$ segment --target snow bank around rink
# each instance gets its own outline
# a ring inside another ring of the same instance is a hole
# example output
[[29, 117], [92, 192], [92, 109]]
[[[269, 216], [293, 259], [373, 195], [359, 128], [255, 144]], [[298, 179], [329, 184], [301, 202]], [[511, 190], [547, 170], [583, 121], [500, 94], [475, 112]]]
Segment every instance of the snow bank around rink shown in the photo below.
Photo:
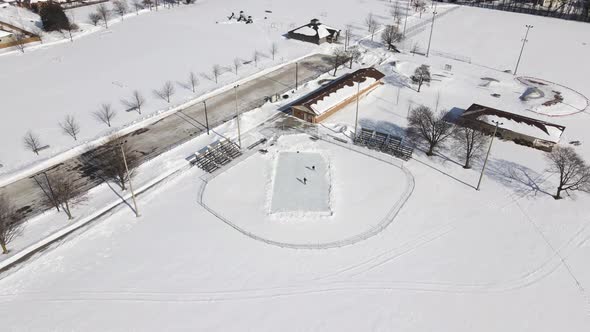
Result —
[[[265, 154], [256, 153], [230, 168], [218, 174], [208, 182], [203, 192], [203, 204], [223, 221], [244, 234], [256, 240], [281, 246], [297, 248], [327, 248], [356, 243], [374, 235], [385, 228], [390, 223], [409, 195], [408, 188], [412, 186], [411, 176], [396, 166], [323, 140], [313, 140], [307, 134], [296, 134], [279, 137], [276, 141], [272, 140], [260, 148], [269, 151]], [[281, 153], [298, 151], [318, 155], [325, 160], [329, 175], [329, 204], [332, 214], [310, 212], [305, 209], [271, 213], [271, 207], [273, 196], [273, 180], [276, 175], [276, 161]]]

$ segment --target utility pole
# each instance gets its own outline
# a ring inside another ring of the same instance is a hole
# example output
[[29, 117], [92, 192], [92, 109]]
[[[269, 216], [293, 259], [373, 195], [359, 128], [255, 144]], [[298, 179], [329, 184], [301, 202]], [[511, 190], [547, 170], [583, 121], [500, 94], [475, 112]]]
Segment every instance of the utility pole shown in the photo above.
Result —
[[235, 95], [235, 101], [236, 115], [238, 134], [238, 141], [240, 149], [242, 148], [241, 140], [240, 123], [239, 115], [238, 98], [238, 89], [239, 85], [237, 85], [234, 87]]
[[403, 32], [402, 34], [405, 39], [406, 36], [406, 29], [408, 17], [408, 13], [411, 5], [411, 0], [408, 0], [408, 5], [405, 12], [406, 13], [404, 25]]
[[359, 107], [360, 89], [360, 77], [359, 80], [357, 83], [357, 91], [356, 106], [355, 125], [354, 134], [356, 138], [357, 136], [358, 119]]
[[430, 49], [432, 36], [433, 34], [433, 30], [435, 19], [437, 13], [436, 8], [433, 12], [433, 14], [431, 28], [428, 45], [426, 56], [427, 57], [429, 57], [429, 53]]
[[526, 37], [522, 40], [523, 42], [520, 52], [515, 69], [513, 75], [516, 75], [523, 52], [526, 42], [528, 42], [528, 35], [531, 28], [533, 28], [533, 25], [525, 25], [526, 29], [527, 28], [525, 36]]
[[209, 127], [208, 118], [207, 107], [206, 100], [203, 101], [204, 106], [205, 118], [206, 121], [207, 135], [209, 135]]
[[490, 142], [486, 156], [482, 169], [477, 186], [476, 190], [479, 191], [481, 183], [486, 167], [490, 152], [492, 147], [493, 141], [495, 137], [497, 132], [498, 126], [504, 124], [497, 121], [491, 121], [496, 124], [493, 135], [490, 141]]
[[123, 146], [125, 143], [124, 141], [120, 146], [121, 151], [124, 163], [127, 176], [129, 182], [129, 186], [132, 196], [132, 198], [134, 206], [134, 210], [136, 217], [140, 217], [136, 201], [135, 195], [132, 184], [131, 177], [129, 171], [125, 153]]
[[298, 90], [298, 62], [296, 62], [295, 65], [296, 65], [295, 80], [295, 90]]

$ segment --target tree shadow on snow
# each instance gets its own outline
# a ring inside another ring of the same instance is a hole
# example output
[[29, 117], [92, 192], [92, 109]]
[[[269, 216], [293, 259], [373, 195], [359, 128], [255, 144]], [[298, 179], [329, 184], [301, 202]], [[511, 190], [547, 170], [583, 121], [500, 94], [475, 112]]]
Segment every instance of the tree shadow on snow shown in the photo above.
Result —
[[486, 171], [486, 175], [496, 181], [512, 189], [521, 194], [525, 194], [532, 191], [536, 197], [537, 193], [547, 194], [545, 195], [554, 196], [548, 191], [552, 189], [550, 185], [545, 183], [546, 178], [544, 174], [540, 174], [522, 165], [509, 161], [501, 159], [489, 159]]

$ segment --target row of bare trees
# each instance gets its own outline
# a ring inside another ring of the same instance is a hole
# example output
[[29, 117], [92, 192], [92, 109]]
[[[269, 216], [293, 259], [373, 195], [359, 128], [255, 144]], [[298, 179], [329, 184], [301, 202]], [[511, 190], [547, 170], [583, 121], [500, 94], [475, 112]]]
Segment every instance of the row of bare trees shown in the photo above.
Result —
[[[489, 144], [490, 137], [481, 131], [465, 126], [458, 126], [447, 120], [445, 111], [433, 112], [430, 108], [420, 105], [409, 113], [407, 135], [416, 142], [424, 142], [427, 147], [426, 155], [434, 156], [436, 150], [451, 140], [452, 149], [457, 156], [463, 159], [465, 169], [471, 168], [472, 161], [481, 158], [486, 148]], [[549, 165], [546, 171], [559, 175], [559, 183], [554, 199], [560, 199], [563, 191], [583, 191], [590, 192], [590, 167], [575, 151], [572, 147], [556, 146], [545, 155]]]

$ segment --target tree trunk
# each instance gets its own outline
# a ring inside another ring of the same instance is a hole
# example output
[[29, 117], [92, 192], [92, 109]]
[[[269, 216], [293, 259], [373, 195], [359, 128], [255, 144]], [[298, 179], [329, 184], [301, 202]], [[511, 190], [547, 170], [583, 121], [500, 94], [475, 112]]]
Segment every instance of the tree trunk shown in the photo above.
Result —
[[66, 213], [68, 217], [69, 220], [73, 219], [70, 209], [68, 201], [66, 200], [64, 204], [65, 205], [63, 209]]
[[464, 164], [463, 168], [466, 169], [471, 169], [470, 160], [470, 158], [466, 158], [465, 164]]
[[433, 149], [434, 151], [435, 144], [430, 143], [432, 144], [429, 145], [429, 149], [427, 153], [426, 152], [427, 156], [433, 156], [434, 154]]
[[421, 78], [418, 84], [418, 88], [417, 92], [420, 92], [421, 87], [422, 83], [422, 79]]
[[2, 249], [2, 253], [5, 254], [9, 253], [8, 252], [7, 248], [5, 243], [1, 242], [0, 241], [0, 245]]
[[561, 197], [560, 195], [562, 190], [561, 186], [559, 187], [558, 187], [556, 195], [553, 197], [557, 200], [562, 198]]

